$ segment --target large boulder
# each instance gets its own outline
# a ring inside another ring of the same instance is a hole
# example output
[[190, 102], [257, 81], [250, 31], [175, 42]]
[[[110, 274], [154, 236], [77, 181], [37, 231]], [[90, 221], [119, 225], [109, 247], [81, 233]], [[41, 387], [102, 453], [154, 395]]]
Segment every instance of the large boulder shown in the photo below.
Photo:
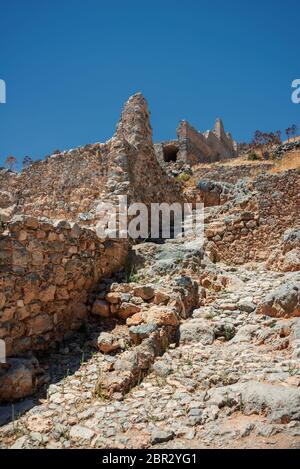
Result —
[[152, 306], [149, 310], [143, 313], [144, 319], [147, 324], [155, 324], [159, 326], [168, 326], [175, 327], [179, 325], [179, 320], [178, 315], [174, 309], [164, 306]]
[[300, 420], [300, 390], [272, 384], [251, 381], [244, 383], [239, 383], [232, 385], [219, 388], [215, 388], [209, 391], [206, 399], [210, 405], [214, 404], [220, 408], [228, 406], [240, 411], [246, 415], [266, 415], [271, 422], [280, 423], [288, 423], [293, 420]]
[[121, 348], [120, 343], [117, 337], [116, 338], [113, 334], [106, 332], [101, 332], [101, 333], [98, 338], [97, 343], [98, 349], [105, 354], [110, 353], [119, 349]]
[[203, 345], [210, 345], [214, 342], [215, 336], [213, 328], [210, 326], [209, 322], [202, 319], [193, 319], [186, 322], [180, 326], [179, 331], [179, 338], [180, 342], [184, 344], [191, 343], [200, 343]]
[[34, 392], [38, 384], [38, 376], [40, 372], [39, 364], [37, 359], [33, 358], [23, 359], [25, 358], [9, 358], [6, 366], [0, 369], [0, 402], [9, 402], [29, 396]]
[[257, 308], [257, 314], [262, 314], [267, 316], [276, 317], [300, 317], [300, 282], [289, 282], [284, 284], [277, 289], [271, 292], [265, 296]]

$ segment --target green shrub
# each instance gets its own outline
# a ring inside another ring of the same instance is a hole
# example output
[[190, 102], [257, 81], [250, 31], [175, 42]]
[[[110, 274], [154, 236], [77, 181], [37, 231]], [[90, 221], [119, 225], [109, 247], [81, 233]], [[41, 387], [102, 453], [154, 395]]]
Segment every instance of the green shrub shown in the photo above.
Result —
[[259, 156], [255, 153], [250, 153], [248, 157], [248, 160], [251, 161], [256, 161], [260, 160]]
[[176, 180], [179, 182], [185, 182], [189, 181], [191, 176], [188, 174], [184, 172], [182, 173], [176, 177]]

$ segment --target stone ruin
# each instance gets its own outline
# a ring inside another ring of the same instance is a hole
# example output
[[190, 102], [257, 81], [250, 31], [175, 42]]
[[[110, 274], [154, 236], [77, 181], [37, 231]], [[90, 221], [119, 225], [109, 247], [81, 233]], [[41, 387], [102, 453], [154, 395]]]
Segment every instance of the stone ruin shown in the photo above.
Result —
[[[51, 156], [44, 161], [36, 162], [19, 174], [4, 170], [0, 172], [1, 189], [0, 196], [0, 339], [5, 342], [7, 357], [18, 357], [33, 351], [45, 350], [56, 341], [61, 341], [68, 332], [77, 330], [90, 315], [93, 304], [93, 295], [101, 281], [124, 269], [131, 243], [126, 239], [99, 239], [95, 230], [97, 222], [97, 207], [100, 201], [109, 202], [117, 207], [119, 195], [126, 195], [128, 204], [137, 201], [148, 205], [153, 202], [179, 202], [183, 200], [178, 188], [163, 171], [156, 158], [152, 141], [152, 133], [146, 101], [140, 93], [128, 99], [115, 134], [112, 139], [104, 144], [89, 145]], [[10, 379], [6, 380], [0, 373], [0, 396], [22, 397], [22, 391], [13, 391]]]
[[[282, 177], [262, 178], [253, 183], [252, 190], [246, 182], [235, 184], [202, 179], [191, 195], [184, 194], [180, 183], [166, 172], [162, 161], [182, 160], [191, 166], [197, 163], [236, 157], [236, 145], [229, 134], [225, 133], [222, 122], [218, 119], [214, 131], [200, 134], [186, 122], [179, 124], [177, 141], [154, 145], [147, 104], [142, 94], [135, 94], [126, 103], [114, 136], [106, 143], [98, 143], [56, 154], [25, 169], [20, 174], [5, 170], [0, 171], [0, 310], [0, 339], [5, 341], [7, 357], [15, 357], [32, 351], [46, 350], [53, 341], [61, 341], [69, 331], [77, 330], [93, 311], [94, 292], [102, 280], [122, 271], [132, 250], [131, 241], [124, 239], [99, 239], [94, 231], [98, 221], [97, 208], [100, 200], [118, 205], [118, 195], [126, 195], [129, 203], [142, 202], [149, 206], [152, 202], [204, 202], [206, 207], [219, 206], [219, 211], [206, 228], [207, 252], [213, 257], [238, 264], [254, 258], [266, 259], [271, 251], [266, 247], [271, 236], [278, 241], [298, 211], [298, 178], [293, 172]], [[288, 186], [290, 187], [287, 207], [273, 205], [265, 197]], [[134, 312], [139, 312], [139, 307], [130, 305], [120, 306], [122, 320]], [[119, 309], [114, 303], [111, 308], [101, 304], [97, 306], [113, 316]], [[279, 219], [280, 211], [282, 222], [278, 221], [276, 228], [269, 221], [273, 211], [274, 218]]]
[[225, 132], [222, 120], [217, 118], [214, 130], [209, 130], [203, 133], [199, 132], [186, 121], [181, 122], [177, 129], [177, 140], [167, 141], [155, 144], [155, 150], [158, 160], [162, 163], [178, 162], [192, 166], [201, 163], [210, 163], [222, 160], [233, 158], [237, 156], [237, 144], [233, 139], [230, 133]]
[[[184, 121], [179, 125], [177, 141], [154, 145], [146, 100], [138, 93], [126, 103], [115, 134], [108, 142], [90, 145], [55, 154], [18, 173], [0, 169], [0, 340], [6, 344], [7, 363], [0, 363], [0, 425], [15, 418], [2, 413], [20, 408], [24, 415], [0, 429], [0, 448], [64, 447], [131, 448], [180, 443], [181, 447], [203, 444], [231, 447], [247, 441], [250, 447], [262, 435], [268, 445], [274, 429], [288, 438], [286, 446], [299, 442], [300, 414], [300, 284], [299, 173], [297, 169], [271, 174], [272, 162], [227, 164], [226, 160], [236, 156], [236, 145], [219, 120], [214, 131], [201, 134]], [[119, 195], [126, 195], [129, 202], [205, 203], [205, 235], [203, 247], [196, 238], [171, 239], [156, 243], [146, 240], [137, 243], [124, 239], [98, 239], [95, 228], [100, 216], [96, 209], [101, 200], [117, 204]], [[176, 175], [169, 162], [183, 162]], [[246, 416], [247, 427], [238, 427]], [[197, 165], [223, 159], [222, 163]], [[181, 170], [188, 178], [177, 178]], [[234, 431], [228, 433], [228, 423]]]

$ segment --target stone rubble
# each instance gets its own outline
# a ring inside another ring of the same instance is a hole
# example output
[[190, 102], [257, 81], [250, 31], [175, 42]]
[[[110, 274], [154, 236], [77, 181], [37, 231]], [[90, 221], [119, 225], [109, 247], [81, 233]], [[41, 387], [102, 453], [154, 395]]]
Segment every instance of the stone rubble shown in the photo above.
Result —
[[[47, 396], [25, 414], [0, 429], [1, 447], [60, 448], [78, 447], [109, 448], [151, 448], [270, 447], [297, 447], [300, 443], [300, 375], [299, 362], [291, 356], [296, 341], [299, 346], [299, 322], [297, 318], [281, 319], [239, 310], [240, 298], [248, 298], [256, 309], [269, 290], [286, 283], [286, 279], [264, 269], [263, 265], [257, 264], [250, 270], [241, 267], [233, 274], [228, 267], [223, 266], [223, 275], [243, 279], [238, 288], [227, 288], [206, 306], [192, 312], [194, 319], [183, 319], [179, 335], [164, 354], [153, 363], [151, 372], [137, 380], [136, 386], [123, 395], [119, 390], [128, 356], [95, 354], [88, 360], [82, 363], [74, 374], [64, 377], [48, 388]], [[110, 375], [112, 367], [121, 370], [111, 380], [116, 388], [110, 399], [105, 392], [105, 386], [99, 387], [99, 381]], [[138, 352], [138, 346], [125, 354]], [[133, 291], [139, 291], [141, 287], [135, 287]], [[148, 340], [142, 337], [142, 344]], [[154, 329], [148, 332], [153, 335]]]

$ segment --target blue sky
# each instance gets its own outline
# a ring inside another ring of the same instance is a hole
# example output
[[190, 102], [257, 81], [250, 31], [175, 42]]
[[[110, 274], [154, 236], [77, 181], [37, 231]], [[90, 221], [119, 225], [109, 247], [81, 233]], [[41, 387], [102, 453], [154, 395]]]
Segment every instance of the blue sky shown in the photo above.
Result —
[[295, 122], [300, 128], [300, 106], [291, 103], [291, 81], [300, 77], [299, 39], [300, 0], [226, 0], [203, 1], [199, 0], [84, 0], [0, 0], [0, 78], [5, 80], [7, 87], [7, 104], [0, 106], [0, 166], [8, 154], [13, 154], [21, 161], [25, 155], [42, 158], [56, 149], [65, 149], [110, 138], [114, 131], [123, 104], [131, 94], [142, 90], [150, 105], [155, 141], [174, 138], [176, 126], [181, 119], [186, 119], [200, 131], [213, 126], [216, 117], [221, 115], [227, 128], [240, 141], [249, 140], [256, 129], [267, 130], [284, 129]]

